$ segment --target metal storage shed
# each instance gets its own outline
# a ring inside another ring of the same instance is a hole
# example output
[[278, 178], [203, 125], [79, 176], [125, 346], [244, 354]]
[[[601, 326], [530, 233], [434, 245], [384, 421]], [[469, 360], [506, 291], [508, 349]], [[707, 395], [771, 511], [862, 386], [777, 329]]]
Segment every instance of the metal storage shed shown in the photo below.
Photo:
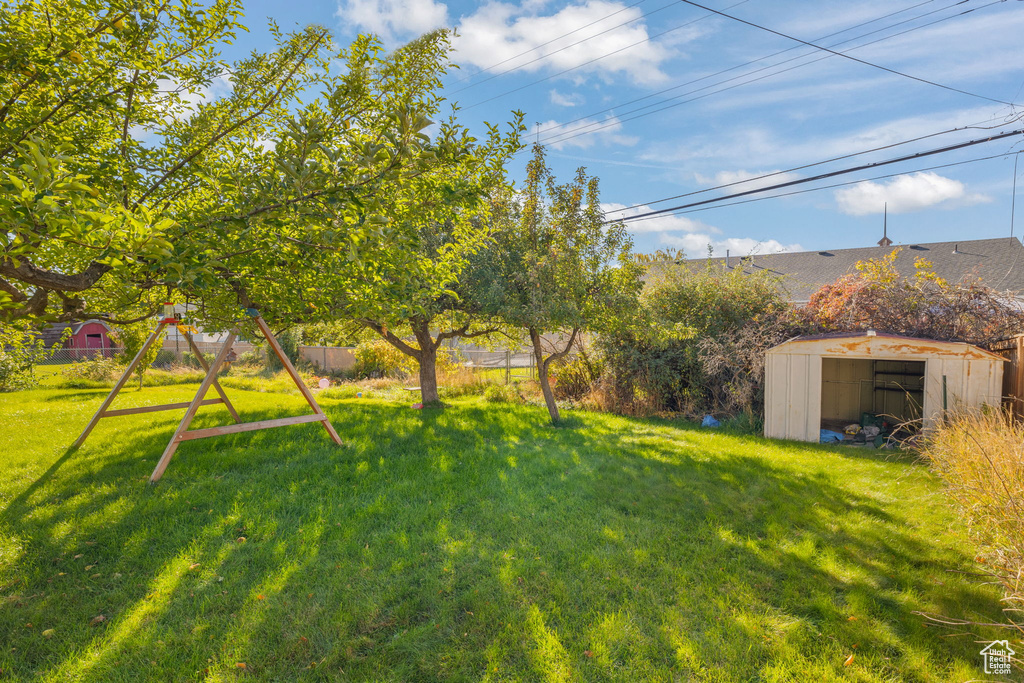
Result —
[[1000, 405], [1004, 357], [969, 344], [912, 338], [869, 331], [794, 338], [769, 350], [766, 355], [765, 400], [765, 433], [766, 437], [818, 442], [823, 423], [858, 422], [863, 411], [890, 415], [902, 419], [922, 418], [925, 430], [942, 414], [944, 402], [950, 409]]

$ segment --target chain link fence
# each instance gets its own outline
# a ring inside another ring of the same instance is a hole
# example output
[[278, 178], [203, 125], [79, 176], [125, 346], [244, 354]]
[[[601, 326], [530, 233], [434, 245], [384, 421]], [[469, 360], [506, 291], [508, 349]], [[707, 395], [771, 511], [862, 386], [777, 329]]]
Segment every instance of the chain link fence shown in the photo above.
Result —
[[483, 350], [454, 349], [448, 351], [454, 355], [456, 363], [475, 373], [484, 375], [492, 381], [499, 381], [506, 384], [516, 381], [537, 379], [535, 358], [532, 353], [507, 350], [497, 350], [493, 351]]
[[63, 347], [54, 349], [50, 349], [48, 357], [40, 362], [39, 365], [64, 365], [76, 362], [99, 359], [114, 359], [123, 354], [123, 348], [117, 347], [100, 348], [90, 347]]

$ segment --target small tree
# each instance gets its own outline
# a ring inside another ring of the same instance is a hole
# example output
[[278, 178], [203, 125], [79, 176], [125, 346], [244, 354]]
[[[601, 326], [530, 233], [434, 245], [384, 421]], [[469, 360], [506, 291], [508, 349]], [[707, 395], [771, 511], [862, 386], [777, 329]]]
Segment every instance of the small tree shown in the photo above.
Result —
[[553, 425], [561, 419], [548, 376], [552, 365], [570, 353], [585, 331], [598, 332], [612, 320], [617, 312], [635, 308], [640, 285], [639, 268], [631, 255], [632, 239], [621, 223], [606, 223], [600, 207], [598, 181], [580, 168], [571, 182], [559, 186], [546, 164], [543, 146], [534, 145], [534, 155], [527, 168], [527, 180], [521, 195], [509, 199], [504, 212], [504, 229], [510, 232], [509, 251], [503, 258], [507, 273], [496, 286], [503, 287], [503, 318], [526, 332], [537, 364], [539, 381]]
[[[132, 360], [142, 348], [152, 332], [152, 325], [145, 322], [128, 325], [123, 325], [117, 328], [116, 333], [117, 340], [123, 348], [122, 357], [126, 364]], [[143, 385], [144, 374], [154, 363], [160, 350], [161, 350], [164, 333], [161, 333], [160, 337], [156, 339], [141, 359], [134, 372], [138, 378], [140, 390]]]
[[51, 357], [57, 349], [60, 349], [71, 334], [71, 329], [67, 328], [60, 339], [48, 350], [45, 346], [43, 340], [32, 330], [23, 323], [17, 324], [0, 324], [0, 391], [7, 391], [31, 387], [35, 384], [34, 369], [37, 364]]
[[[519, 136], [523, 129], [522, 115], [517, 112], [504, 135], [493, 125], [486, 139], [480, 144], [452, 117], [439, 128], [436, 145], [440, 152], [437, 163], [398, 186], [386, 215], [405, 237], [410, 258], [398, 261], [372, 263], [362, 275], [339, 285], [340, 310], [410, 357], [417, 364], [422, 402], [427, 405], [440, 403], [437, 374], [437, 355], [445, 341], [486, 336], [500, 329], [494, 300], [487, 295], [487, 269], [493, 253], [502, 251], [503, 245], [491, 235], [490, 216], [491, 197], [503, 193], [506, 184], [504, 166], [520, 146]], [[398, 329], [411, 331], [412, 341], [396, 333]]]

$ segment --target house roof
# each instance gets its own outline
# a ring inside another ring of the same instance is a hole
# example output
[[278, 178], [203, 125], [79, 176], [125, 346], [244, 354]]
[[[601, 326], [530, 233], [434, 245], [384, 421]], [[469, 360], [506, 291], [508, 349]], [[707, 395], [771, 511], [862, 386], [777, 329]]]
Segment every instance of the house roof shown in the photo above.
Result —
[[957, 282], [969, 277], [980, 277], [985, 284], [999, 291], [1010, 291], [1019, 295], [1024, 293], [1024, 246], [1018, 238], [990, 239], [895, 245], [888, 247], [876, 246], [857, 248], [802, 252], [789, 252], [741, 257], [717, 258], [691, 259], [681, 262], [693, 267], [702, 264], [717, 267], [742, 268], [747, 272], [767, 271], [781, 276], [792, 301], [805, 303], [816, 290], [846, 274], [855, 272], [855, 264], [859, 261], [887, 256], [895, 249], [900, 249], [894, 265], [903, 276], [911, 276], [915, 271], [914, 262], [921, 257], [931, 262], [937, 275], [951, 282]]
[[40, 333], [40, 337], [47, 348], [48, 348], [59, 342], [66, 329], [71, 327], [71, 335], [77, 334], [85, 324], [96, 323], [104, 326], [107, 332], [111, 331], [109, 325], [99, 320], [91, 319], [86, 321], [77, 321], [69, 323], [60, 323], [47, 326]]

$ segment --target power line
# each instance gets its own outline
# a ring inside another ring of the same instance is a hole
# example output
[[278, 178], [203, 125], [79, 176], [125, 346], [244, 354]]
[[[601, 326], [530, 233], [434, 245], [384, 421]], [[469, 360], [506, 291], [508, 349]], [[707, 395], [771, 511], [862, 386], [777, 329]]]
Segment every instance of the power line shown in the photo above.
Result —
[[[851, 185], [878, 180], [886, 179], [903, 175], [947, 168], [983, 161], [1006, 157], [1007, 153], [1003, 152], [998, 154], [939, 165], [908, 170], [822, 186], [772, 195], [764, 197], [759, 197], [712, 206], [705, 206], [676, 212], [670, 215], [681, 215], [723, 208], [773, 199], [787, 197], [801, 194]], [[613, 222], [631, 223], [631, 219], [619, 219]], [[651, 220], [659, 216], [649, 216], [638, 220]]]
[[[598, 122], [585, 126], [586, 130], [574, 131], [570, 134], [562, 134], [554, 135], [541, 141], [546, 144], [558, 144], [581, 136], [599, 132], [608, 128], [617, 127], [623, 123], [673, 108], [739, 87], [785, 73], [832, 57], [834, 55], [827, 54], [816, 59], [728, 86], [688, 99], [666, 104], [681, 97], [758, 73], [807, 56], [803, 55], [755, 70], [717, 83], [710, 86], [706, 86], [654, 104], [638, 108], [625, 113], [632, 113], [662, 104], [666, 105], [634, 116], [609, 122]], [[988, 4], [918, 26], [856, 46], [849, 48], [846, 52], [859, 49], [955, 18], [967, 13], [988, 7], [1002, 2], [1005, 0], [994, 0]], [[842, 42], [847, 42], [887, 29], [879, 29]], [[917, 19], [936, 12], [930, 12], [914, 18]], [[886, 28], [890, 28], [907, 21], [903, 21]]]
[[752, 22], [747, 21], [721, 11], [712, 9], [690, 0], [679, 0], [682, 2], [715, 14], [802, 44], [878, 69], [913, 80], [947, 90], [995, 103], [1013, 106], [1013, 103], [1000, 100], [942, 84], [937, 82], [915, 76], [848, 55], [780, 32]]
[[[709, 18], [711, 15], [706, 15], [650, 36], [608, 53], [606, 53], [577, 65], [505, 92], [461, 108], [467, 110], [520, 91], [538, 84], [552, 79], [585, 66], [651, 41], [656, 38]], [[750, 0], [742, 0], [726, 8], [727, 9], [743, 4]]]
[[681, 210], [714, 203], [758, 193], [802, 184], [837, 176], [948, 152], [1013, 136], [1024, 134], [1024, 129], [1015, 130], [994, 135], [987, 138], [978, 139], [903, 156], [897, 158], [870, 163], [777, 184], [765, 187], [748, 190], [721, 197], [712, 198], [668, 208], [656, 210], [621, 219], [605, 222], [612, 223], [621, 221], [628, 222], [674, 212]]
[[[612, 111], [620, 107], [643, 101], [729, 72], [737, 70], [800, 48], [800, 46], [794, 46], [713, 73], [640, 97], [620, 103], [599, 111], [590, 113], [564, 123], [563, 127]], [[885, 19], [933, 2], [936, 0], [924, 0], [924, 1], [882, 16], [820, 37], [815, 40], [824, 40]], [[926, 14], [915, 17], [905, 21], [911, 21], [948, 8], [946, 7]], [[778, 66], [787, 62], [782, 62], [767, 67]], [[671, 100], [663, 100], [651, 107]], [[885, 30], [894, 26], [892, 25], [878, 30]], [[865, 34], [848, 40], [854, 40], [859, 37], [871, 34]], [[808, 55], [801, 55], [799, 58]], [[961, 4], [959, 0], [956, 4]], [[643, 108], [634, 110], [639, 111]]]
[[854, 157], [885, 150], [935, 137], [965, 130], [976, 129], [997, 128], [1014, 123], [1024, 117], [1022, 114], [997, 126], [989, 127], [981, 126], [980, 123], [988, 123], [1002, 117], [998, 117], [974, 124], [940, 131], [865, 150], [854, 152], [820, 161], [739, 180], [652, 201], [642, 202], [615, 210], [618, 212], [665, 202], [761, 180], [802, 170]]

